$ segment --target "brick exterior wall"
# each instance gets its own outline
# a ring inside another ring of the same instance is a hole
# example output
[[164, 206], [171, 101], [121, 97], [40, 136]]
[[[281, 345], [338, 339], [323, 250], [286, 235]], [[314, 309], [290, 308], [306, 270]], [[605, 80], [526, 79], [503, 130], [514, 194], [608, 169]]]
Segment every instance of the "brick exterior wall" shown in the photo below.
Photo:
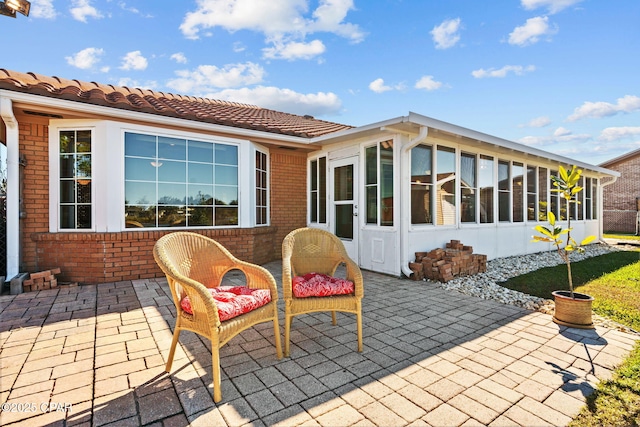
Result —
[[[48, 151], [48, 126], [38, 119], [32, 121], [21, 118], [19, 132], [20, 153], [26, 156], [27, 165], [24, 169], [23, 186], [23, 204], [26, 217], [21, 220], [21, 272], [35, 272], [59, 267], [61, 271], [58, 280], [85, 283], [100, 283], [158, 277], [162, 275], [153, 258], [152, 249], [156, 240], [170, 231], [128, 231], [112, 233], [77, 232], [49, 233], [49, 174]], [[202, 229], [194, 230], [217, 240], [240, 259], [258, 264], [262, 264], [281, 258], [281, 243], [287, 233], [306, 224], [306, 153], [275, 149], [271, 153], [270, 184], [271, 226], [248, 229]]]
[[635, 233], [636, 229], [637, 207], [636, 202], [636, 198], [640, 198], [640, 151], [634, 155], [623, 158], [619, 161], [614, 163], [606, 163], [602, 166], [620, 172], [621, 175], [614, 184], [604, 187], [603, 202], [603, 227], [605, 232], [614, 232]]

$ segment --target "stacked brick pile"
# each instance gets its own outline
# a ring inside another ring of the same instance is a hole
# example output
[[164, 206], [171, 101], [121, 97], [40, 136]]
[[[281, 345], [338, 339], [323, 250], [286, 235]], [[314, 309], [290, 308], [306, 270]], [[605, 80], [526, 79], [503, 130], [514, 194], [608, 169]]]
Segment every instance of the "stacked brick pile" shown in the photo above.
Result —
[[44, 290], [56, 288], [58, 286], [58, 282], [55, 276], [56, 274], [60, 274], [61, 272], [60, 268], [50, 270], [42, 271], [34, 273], [31, 273], [29, 279], [23, 281], [23, 288], [24, 292]]
[[434, 280], [444, 282], [450, 281], [458, 276], [471, 275], [486, 271], [487, 255], [473, 254], [473, 248], [470, 246], [465, 246], [458, 240], [451, 240], [444, 249], [435, 249], [429, 252], [416, 252], [416, 261], [408, 264], [413, 273], [410, 277], [414, 280]]

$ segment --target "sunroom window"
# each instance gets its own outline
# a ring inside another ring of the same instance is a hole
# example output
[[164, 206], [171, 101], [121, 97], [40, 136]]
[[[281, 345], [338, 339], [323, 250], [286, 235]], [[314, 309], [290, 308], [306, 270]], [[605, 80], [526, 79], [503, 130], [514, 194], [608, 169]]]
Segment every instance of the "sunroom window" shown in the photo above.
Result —
[[326, 158], [324, 156], [310, 161], [309, 174], [309, 181], [310, 185], [309, 189], [310, 211], [310, 222], [315, 223], [326, 223], [327, 219], [326, 198], [327, 197], [326, 190]]
[[366, 195], [366, 223], [387, 226], [393, 226], [393, 205], [394, 201], [393, 182], [393, 140], [381, 142], [365, 149], [366, 164], [365, 189]]
[[433, 164], [432, 145], [421, 144], [411, 149], [411, 224], [432, 224], [433, 220], [432, 203], [431, 198], [433, 191], [433, 176], [432, 172]]
[[92, 130], [65, 130], [59, 132], [59, 187], [60, 191], [59, 202], [59, 213], [60, 229], [92, 229]]
[[255, 184], [256, 200], [256, 220], [255, 218], [256, 225], [264, 225], [268, 224], [268, 175], [267, 154], [256, 150], [255, 155], [255, 168], [256, 180]]
[[188, 227], [231, 226], [238, 225], [238, 149], [236, 145], [136, 133], [125, 132], [125, 220], [127, 228], [144, 227], [156, 228], [165, 227]]

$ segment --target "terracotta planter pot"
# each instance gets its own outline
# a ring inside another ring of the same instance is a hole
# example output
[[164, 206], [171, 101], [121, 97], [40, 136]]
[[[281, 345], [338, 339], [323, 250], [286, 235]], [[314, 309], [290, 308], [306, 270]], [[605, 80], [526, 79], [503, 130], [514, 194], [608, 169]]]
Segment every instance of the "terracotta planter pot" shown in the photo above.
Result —
[[553, 321], [558, 324], [569, 327], [585, 329], [593, 329], [594, 327], [592, 320], [592, 303], [594, 299], [591, 295], [574, 292], [574, 298], [571, 298], [571, 291], [555, 291], [551, 293], [554, 297], [555, 309]]

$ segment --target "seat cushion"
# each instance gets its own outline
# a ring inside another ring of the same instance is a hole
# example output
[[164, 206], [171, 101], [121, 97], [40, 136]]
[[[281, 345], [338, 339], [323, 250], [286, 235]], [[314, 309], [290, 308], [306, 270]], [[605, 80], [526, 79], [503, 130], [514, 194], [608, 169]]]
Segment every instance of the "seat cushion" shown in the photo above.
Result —
[[[271, 292], [267, 289], [253, 289], [243, 286], [221, 286], [217, 288], [210, 288], [209, 290], [216, 304], [220, 321], [224, 321], [245, 313], [249, 312], [266, 304], [271, 301]], [[188, 295], [181, 300], [181, 306], [184, 311], [193, 315], [191, 305]]]
[[302, 276], [296, 276], [292, 281], [292, 289], [294, 296], [299, 298], [308, 297], [317, 297], [349, 294], [354, 292], [354, 283], [348, 280], [329, 276], [324, 274], [312, 272]]

